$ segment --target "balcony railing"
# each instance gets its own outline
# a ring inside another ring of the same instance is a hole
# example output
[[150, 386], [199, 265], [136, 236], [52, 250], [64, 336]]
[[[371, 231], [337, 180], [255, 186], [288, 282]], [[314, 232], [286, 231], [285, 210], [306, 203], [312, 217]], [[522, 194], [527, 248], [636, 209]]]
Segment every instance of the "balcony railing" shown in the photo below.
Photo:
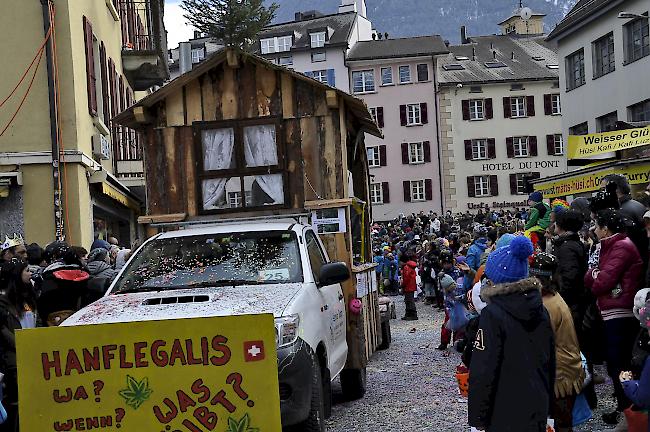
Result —
[[164, 0], [116, 0], [121, 22], [122, 42], [122, 54], [125, 73], [133, 90], [145, 90], [154, 85], [160, 85], [169, 78], [169, 71], [167, 63], [167, 52], [166, 33], [163, 21]]

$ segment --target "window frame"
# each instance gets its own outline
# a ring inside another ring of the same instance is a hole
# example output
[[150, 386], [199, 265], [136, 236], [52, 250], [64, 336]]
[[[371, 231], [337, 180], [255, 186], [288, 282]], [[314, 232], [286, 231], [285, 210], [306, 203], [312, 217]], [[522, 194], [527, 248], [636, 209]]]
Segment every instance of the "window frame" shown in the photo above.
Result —
[[[191, 50], [192, 62], [192, 64], [195, 64], [199, 63], [205, 59], [205, 48], [197, 48]], [[195, 55], [193, 54], [197, 54], [196, 57], [196, 62], [195, 59]]]
[[[380, 145], [376, 145], [378, 146], [370, 146], [366, 147], [366, 150], [369, 168], [376, 168], [381, 167]], [[370, 158], [369, 151], [372, 150], [373, 154], [373, 158]]]
[[[286, 143], [283, 139], [283, 126], [281, 117], [270, 117], [262, 119], [253, 119], [193, 122], [195, 154], [197, 155], [196, 190], [198, 213], [202, 215], [219, 214], [233, 212], [230, 207], [219, 209], [203, 209], [203, 197], [202, 184], [204, 180], [223, 178], [229, 179], [234, 178], [239, 178], [241, 182], [241, 196], [246, 197], [243, 178], [258, 175], [267, 175], [278, 174], [282, 175], [284, 202], [280, 204], [255, 206], [245, 206], [238, 209], [243, 212], [261, 210], [270, 210], [287, 208], [290, 204], [288, 194], [288, 175], [285, 168], [286, 152]], [[245, 167], [243, 130], [246, 126], [274, 125], [276, 133], [276, 150], [278, 154], [278, 164], [273, 166]], [[208, 171], [204, 169], [202, 130], [229, 129], [234, 129], [234, 143], [233, 156], [236, 167], [217, 171]]]
[[[409, 65], [401, 65], [398, 67], [399, 83], [400, 85], [411, 84], [412, 82], [411, 66]], [[402, 79], [402, 70], [408, 70], [408, 81], [406, 81]]]
[[[327, 58], [326, 51], [317, 51], [311, 53], [311, 62], [314, 63], [318, 63], [327, 61]], [[322, 59], [319, 59], [321, 58], [316, 56], [321, 56], [322, 54]]]
[[[602, 116], [597, 117], [596, 119], [597, 133], [609, 132], [613, 131], [612, 127], [615, 127], [615, 124], [618, 120], [618, 111], [614, 111], [609, 113]], [[610, 121], [615, 117], [614, 123]], [[611, 122], [608, 125], [607, 122]]]
[[[410, 194], [411, 202], [426, 202], [426, 183], [424, 179], [418, 180], [410, 180]], [[416, 198], [421, 192], [421, 198]], [[421, 184], [421, 189], [420, 187]]]
[[[554, 156], [563, 156], [565, 153], [565, 149], [563, 135], [561, 134], [554, 134]], [[558, 139], [559, 136], [559, 141]]]
[[[310, 266], [315, 283], [319, 284], [320, 271], [324, 265], [329, 263], [327, 256], [324, 252], [318, 240], [318, 235], [311, 229], [307, 229], [304, 233], [305, 246], [309, 260]], [[317, 248], [319, 257], [322, 261], [321, 265], [317, 268], [315, 268], [314, 258], [310, 252], [310, 245], [313, 245]], [[309, 238], [311, 236], [313, 240]]]
[[[365, 94], [372, 93], [376, 92], [376, 85], [374, 77], [374, 69], [368, 69], [362, 70], [352, 71], [352, 88], [353, 94]], [[355, 85], [355, 74], [361, 74], [361, 78], [362, 90], [357, 92]], [[368, 89], [366, 86], [367, 82], [366, 75], [372, 75], [372, 89]]]
[[[510, 100], [510, 110], [511, 118], [527, 118], [527, 96], [514, 96], [509, 98]], [[520, 113], [519, 108], [522, 108]], [[519, 103], [521, 100], [521, 107]]]
[[[578, 124], [577, 124], [569, 128], [569, 134], [573, 136], [579, 136], [589, 134], [589, 129], [588, 122], [583, 122]], [[584, 133], [578, 134], [575, 133], [577, 128], [582, 128], [584, 125]]]
[[525, 158], [530, 157], [530, 141], [528, 136], [514, 136], [513, 139], [513, 152], [514, 158]]
[[561, 95], [558, 93], [554, 94], [551, 94], [551, 115], [561, 115], [562, 111], [561, 106]]
[[[639, 102], [628, 107], [628, 115], [629, 121], [650, 121], [650, 99], [648, 99], [643, 101]], [[639, 117], [634, 115], [639, 113], [643, 113], [643, 118]], [[641, 110], [635, 113], [634, 111], [638, 108]]]
[[[490, 197], [491, 195], [490, 180], [490, 176], [486, 175], [480, 176], [474, 176], [474, 181], [475, 197], [477, 198]], [[485, 193], [483, 193], [483, 185], [485, 189]]]
[[526, 178], [530, 177], [531, 173], [516, 173], [515, 175], [517, 187], [517, 190], [516, 195], [527, 195], [525, 182]]
[[592, 44], [593, 68], [593, 79], [596, 79], [613, 72], [616, 70], [615, 49], [615, 44], [613, 32], [610, 33], [596, 40]]
[[[407, 114], [406, 119], [406, 126], [418, 126], [422, 125], [422, 112], [420, 102], [415, 104], [407, 104], [406, 107]], [[411, 122], [411, 107], [417, 107], [417, 110], [413, 109], [413, 122]]]
[[424, 146], [424, 141], [418, 142], [409, 142], [408, 145], [409, 165], [420, 165], [425, 163]]
[[377, 107], [369, 107], [368, 110], [371, 115], [372, 119], [376, 122], [374, 123], [378, 123], [377, 120]]
[[[376, 205], [384, 204], [383, 189], [383, 185], [380, 181], [380, 183], [370, 183], [369, 188], [369, 193], [371, 204]], [[373, 187], [377, 189], [378, 193], [373, 193], [376, 191], [373, 191]], [[378, 200], [375, 199], [377, 196]]]
[[[470, 117], [470, 121], [478, 121], [485, 120], [485, 99], [470, 99], [469, 102]], [[478, 115], [475, 118], [474, 114]]]
[[[419, 83], [423, 83], [430, 82], [429, 64], [425, 63], [420, 63], [416, 65], [416, 74], [417, 82]], [[426, 79], [420, 79], [421, 67], [427, 68], [426, 69]]]
[[[289, 52], [293, 46], [293, 35], [286, 35], [284, 36], [278, 36], [263, 38], [260, 39], [260, 51], [263, 55], [280, 53], [285, 52]], [[287, 38], [292, 41], [286, 50], [286, 42]], [[266, 43], [267, 47], [267, 52], [265, 52], [264, 45]], [[272, 46], [273, 51], [268, 50]], [[281, 46], [281, 41], [285, 42]], [[271, 45], [268, 43], [273, 42]]]
[[[489, 160], [489, 151], [488, 140], [485, 138], [479, 138], [477, 139], [472, 139], [471, 141], [472, 157], [472, 161], [483, 160]], [[481, 150], [484, 150], [484, 156], [481, 156]]]
[[[584, 47], [565, 57], [566, 79], [566, 92], [571, 91], [586, 84], [585, 60], [584, 51]], [[575, 74], [577, 71], [578, 75]]]
[[[328, 84], [328, 70], [316, 70], [311, 72], [312, 74], [312, 78], [322, 83], [327, 84]], [[317, 74], [321, 77], [319, 78], [318, 76], [317, 78]]]
[[[327, 40], [327, 35], [326, 31], [322, 31], [310, 32], [310, 47], [313, 49], [324, 48]], [[317, 44], [315, 46], [314, 43], [314, 38], [316, 35], [316, 40]], [[322, 44], [320, 37], [318, 37], [322, 35]]]
[[[391, 65], [387, 67], [382, 67], [380, 68], [381, 86], [387, 86], [394, 85], [393, 69]], [[388, 82], [384, 82], [384, 71], [386, 70], [390, 71], [390, 81]]]
[[[290, 56], [280, 56], [278, 59], [277, 64], [281, 66], [288, 66], [293, 65], [293, 56], [289, 55]], [[287, 59], [290, 61], [283, 63], [282, 59]]]
[[[624, 65], [630, 64], [650, 55], [650, 20], [647, 18], [637, 18], [623, 25], [624, 42]], [[641, 25], [641, 44], [640, 48], [641, 52], [638, 56], [636, 55], [637, 49], [634, 45], [635, 39], [634, 33], [635, 33], [635, 25]], [[644, 39], [648, 41], [648, 44], [643, 44]]]

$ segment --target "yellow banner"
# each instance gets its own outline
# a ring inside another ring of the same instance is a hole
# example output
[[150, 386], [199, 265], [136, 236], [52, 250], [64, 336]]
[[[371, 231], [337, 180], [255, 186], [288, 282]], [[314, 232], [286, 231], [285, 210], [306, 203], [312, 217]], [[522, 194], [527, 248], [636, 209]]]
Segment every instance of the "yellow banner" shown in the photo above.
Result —
[[264, 431], [281, 432], [281, 427], [274, 323], [272, 315], [204, 318], [36, 329], [17, 331], [20, 429], [26, 432], [100, 430], [142, 432]]
[[601, 154], [613, 152], [650, 144], [650, 127], [634, 129], [577, 136], [569, 136], [567, 155], [568, 159], [582, 159]]
[[625, 175], [631, 184], [642, 184], [650, 182], [650, 164], [643, 164], [641, 165], [634, 165], [627, 167], [608, 168], [600, 171], [587, 174], [578, 174], [569, 178], [553, 181], [540, 183], [534, 185], [534, 190], [543, 192], [544, 198], [553, 198], [566, 196], [593, 191], [600, 189], [600, 184], [603, 178], [607, 175], [616, 173]]

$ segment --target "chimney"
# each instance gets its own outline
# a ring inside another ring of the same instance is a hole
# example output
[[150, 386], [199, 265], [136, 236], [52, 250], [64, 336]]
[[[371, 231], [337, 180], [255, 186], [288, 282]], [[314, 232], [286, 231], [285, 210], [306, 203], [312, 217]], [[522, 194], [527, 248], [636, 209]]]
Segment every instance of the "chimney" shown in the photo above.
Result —
[[202, 38], [201, 37], [201, 32], [196, 30], [194, 30], [194, 39]]
[[192, 43], [186, 42], [181, 42], [179, 45], [179, 65], [180, 73], [183, 74], [192, 70], [191, 44]]
[[301, 12], [296, 12], [295, 15], [295, 21], [297, 22], [302, 21], [303, 17], [303, 13]]
[[497, 53], [495, 49], [493, 52], [493, 58], [495, 61], [497, 57]]
[[515, 54], [513, 50], [511, 54], [511, 59], [514, 60], [515, 60]]
[[472, 61], [476, 61], [476, 48], [474, 47], [472, 47]]
[[351, 12], [355, 12], [362, 17], [367, 18], [367, 10], [365, 0], [341, 0], [341, 4], [339, 7], [339, 14]]
[[460, 34], [461, 39], [461, 41], [460, 39], [461, 44], [465, 44], [467, 40], [466, 30], [466, 26], [462, 25], [460, 29], [461, 36]]
[[376, 32], [372, 34], [372, 39], [375, 40], [376, 40], [377, 36], [377, 33]]
[[384, 33], [384, 38], [387, 39], [389, 39], [389, 33], [387, 32]]

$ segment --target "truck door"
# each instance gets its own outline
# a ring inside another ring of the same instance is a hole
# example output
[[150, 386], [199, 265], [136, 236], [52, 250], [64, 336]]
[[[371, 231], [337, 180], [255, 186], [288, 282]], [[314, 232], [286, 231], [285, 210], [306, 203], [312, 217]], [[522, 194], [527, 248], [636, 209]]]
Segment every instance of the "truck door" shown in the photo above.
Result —
[[[335, 285], [324, 286], [319, 289], [319, 294], [322, 300], [321, 313], [325, 322], [324, 330], [327, 334], [329, 364], [331, 375], [337, 374], [345, 364], [347, 356], [346, 331], [345, 302], [344, 296], [340, 284], [333, 284]], [[307, 230], [305, 234], [306, 245], [310, 261], [311, 269], [317, 284], [321, 268], [328, 260], [316, 235], [312, 230]]]

